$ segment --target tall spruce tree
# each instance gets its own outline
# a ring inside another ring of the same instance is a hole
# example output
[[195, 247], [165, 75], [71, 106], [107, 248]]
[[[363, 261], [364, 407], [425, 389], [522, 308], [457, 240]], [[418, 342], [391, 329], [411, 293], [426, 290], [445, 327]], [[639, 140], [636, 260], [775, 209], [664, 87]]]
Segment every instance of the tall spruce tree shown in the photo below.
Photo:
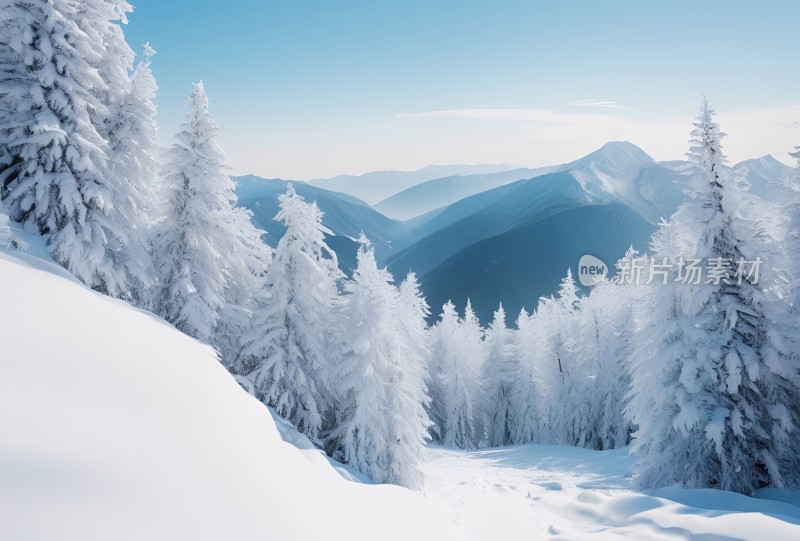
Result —
[[269, 251], [259, 239], [260, 232], [251, 225], [249, 212], [235, 207], [234, 184], [225, 173], [224, 154], [216, 141], [220, 129], [209, 110], [207, 94], [201, 81], [188, 99], [191, 109], [174, 144], [167, 154], [164, 182], [168, 198], [167, 218], [161, 226], [161, 232], [156, 242], [157, 265], [161, 279], [159, 291], [154, 302], [155, 311], [185, 333], [208, 343], [215, 344], [223, 340], [218, 324], [226, 306], [242, 296], [240, 288], [257, 287], [259, 277], [269, 260]]
[[487, 428], [487, 445], [492, 446], [503, 446], [511, 443], [512, 428], [517, 414], [514, 402], [514, 389], [520, 375], [519, 363], [513, 332], [507, 327], [505, 309], [500, 304], [486, 333], [486, 353], [487, 357], [482, 370], [482, 379], [484, 387]]
[[[392, 284], [391, 274], [385, 269], [378, 268], [373, 251], [362, 234], [356, 269], [351, 280], [346, 283], [346, 332], [343, 339], [342, 379], [336, 382], [343, 391], [343, 404], [340, 421], [332, 433], [346, 461], [376, 481], [393, 483], [415, 488], [421, 485], [422, 477], [419, 467], [428, 422], [423, 407], [427, 400], [419, 359], [407, 356], [420, 346], [408, 342], [422, 337], [416, 333], [409, 335], [410, 326], [417, 327], [416, 316], [409, 311], [414, 310], [420, 315], [419, 298], [413, 283], [409, 283], [403, 296]], [[405, 306], [401, 312], [400, 303], [410, 301], [419, 307]]]
[[105, 135], [109, 143], [110, 160], [107, 174], [120, 189], [112, 211], [113, 219], [126, 224], [116, 241], [122, 248], [113, 256], [127, 271], [130, 297], [139, 304], [146, 306], [150, 304], [155, 273], [151, 253], [151, 240], [156, 225], [162, 221], [164, 209], [161, 201], [158, 179], [159, 167], [158, 126], [157, 111], [154, 101], [158, 87], [150, 66], [155, 50], [145, 43], [141, 57], [133, 70], [125, 93], [115, 97], [104, 120]]
[[[107, 54], [107, 37], [117, 26], [110, 21], [120, 16], [120, 11], [109, 9], [112, 4], [91, 0], [84, 2], [33, 0], [29, 2], [5, 2], [0, 7], [0, 85], [0, 190], [14, 220], [24, 223], [27, 230], [45, 235], [52, 256], [85, 283], [115, 296], [128, 296], [127, 268], [119, 264], [119, 253], [126, 248], [118, 239], [125, 236], [126, 223], [120, 221], [113, 213], [116, 201], [126, 196], [126, 186], [117, 186], [108, 176], [109, 151], [100, 120], [109, 114], [107, 96], [126, 91], [126, 74], [119, 79], [105, 79], [99, 68], [104, 65], [125, 74], [127, 60], [124, 54]], [[120, 29], [118, 37], [124, 45]]]
[[318, 441], [324, 419], [330, 415], [336, 388], [332, 383], [335, 367], [331, 365], [332, 352], [338, 347], [331, 333], [336, 328], [335, 317], [339, 303], [337, 284], [344, 277], [338, 267], [336, 255], [326, 244], [325, 235], [331, 233], [322, 223], [322, 214], [315, 202], [309, 204], [289, 185], [286, 193], [279, 197], [280, 211], [276, 216], [287, 228], [275, 251], [274, 258], [265, 276], [267, 302], [254, 313], [252, 327], [243, 337], [243, 346], [235, 367], [237, 372], [247, 376], [254, 382], [258, 397], [311, 438]]
[[[766, 285], [745, 266], [759, 254], [748, 250], [759, 228], [739, 211], [739, 197], [724, 162], [720, 140], [724, 137], [714, 119], [714, 110], [706, 99], [694, 124], [689, 158], [698, 169], [697, 184], [687, 200], [654, 240], [654, 254], [677, 260], [682, 256], [699, 258], [710, 272], [697, 283], [679, 281], [685, 269], [679, 266], [668, 286], [657, 286], [662, 309], [653, 325], [639, 334], [633, 355], [631, 401], [628, 408], [631, 421], [638, 426], [634, 448], [642, 455], [636, 472], [638, 486], [649, 487], [677, 484], [694, 487], [711, 487], [749, 494], [762, 485], [782, 485], [797, 467], [787, 469], [798, 422], [798, 360], [784, 345], [797, 333], [771, 317]], [[678, 250], [693, 250], [688, 256]]]

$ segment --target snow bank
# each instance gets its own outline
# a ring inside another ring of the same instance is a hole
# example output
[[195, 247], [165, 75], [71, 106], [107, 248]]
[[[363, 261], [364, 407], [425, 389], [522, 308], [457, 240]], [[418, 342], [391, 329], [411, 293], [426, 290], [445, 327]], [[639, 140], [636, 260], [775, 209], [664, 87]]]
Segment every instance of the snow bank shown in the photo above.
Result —
[[268, 410], [245, 392], [217, 361], [211, 349], [180, 333], [156, 317], [90, 291], [45, 258], [41, 242], [26, 253], [0, 251], [0, 440], [0, 527], [4, 539], [114, 540], [325, 539], [459, 539], [451, 511], [425, 500], [424, 495], [393, 486], [371, 486], [345, 480], [317, 449], [301, 449], [284, 442]]

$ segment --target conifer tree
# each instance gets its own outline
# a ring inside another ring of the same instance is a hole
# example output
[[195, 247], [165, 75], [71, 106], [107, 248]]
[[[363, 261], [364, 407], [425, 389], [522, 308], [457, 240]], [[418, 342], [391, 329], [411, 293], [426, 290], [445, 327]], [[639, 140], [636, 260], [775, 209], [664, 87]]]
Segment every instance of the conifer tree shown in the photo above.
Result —
[[157, 263], [161, 279], [160, 290], [155, 300], [155, 311], [182, 331], [202, 341], [213, 344], [221, 341], [218, 323], [225, 307], [242, 297], [241, 289], [260, 284], [258, 280], [269, 260], [269, 251], [260, 240], [260, 232], [251, 225], [249, 212], [235, 207], [234, 182], [225, 174], [224, 155], [216, 140], [220, 129], [210, 112], [204, 86], [200, 81], [189, 99], [190, 110], [175, 143], [168, 152], [164, 181], [168, 199], [168, 212], [156, 244]]
[[332, 382], [336, 368], [331, 363], [332, 352], [337, 349], [336, 335], [332, 334], [339, 305], [337, 282], [344, 277], [338, 267], [336, 255], [326, 244], [325, 235], [331, 233], [322, 223], [322, 213], [315, 203], [309, 203], [297, 194], [290, 183], [286, 193], [279, 197], [280, 211], [275, 218], [287, 226], [265, 276], [267, 302], [254, 313], [252, 328], [244, 335], [243, 346], [236, 364], [236, 371], [254, 381], [258, 397], [311, 438], [317, 440], [324, 421], [333, 407], [335, 388]]
[[745, 266], [759, 254], [746, 251], [759, 229], [740, 212], [738, 193], [725, 167], [720, 141], [722, 136], [709, 101], [705, 100], [695, 123], [689, 157], [699, 171], [693, 193], [654, 239], [654, 255], [677, 259], [684, 255], [677, 251], [689, 248], [712, 271], [698, 283], [678, 281], [685, 270], [680, 265], [668, 286], [657, 286], [662, 308], [654, 324], [639, 334], [633, 355], [631, 400], [628, 409], [631, 420], [638, 427], [634, 448], [642, 455], [637, 468], [637, 485], [645, 487], [679, 484], [694, 487], [710, 487], [750, 494], [761, 485], [780, 486], [794, 477], [797, 466], [789, 457], [797, 437], [798, 387], [798, 365], [795, 352], [785, 346], [795, 340], [796, 331], [778, 323], [772, 316], [766, 288]]
[[506, 325], [505, 311], [501, 303], [494, 313], [493, 320], [486, 333], [486, 349], [487, 359], [483, 366], [482, 377], [484, 384], [486, 400], [487, 442], [489, 446], [503, 446], [511, 443], [511, 434], [517, 413], [514, 402], [514, 388], [520, 375], [520, 371], [513, 333]]
[[121, 55], [105, 57], [106, 38], [115, 26], [109, 19], [118, 16], [107, 9], [107, 4], [93, 0], [79, 3], [66, 0], [3, 3], [0, 8], [0, 87], [0, 192], [14, 220], [23, 223], [28, 231], [45, 235], [50, 252], [55, 259], [85, 283], [111, 295], [128, 296], [127, 270], [119, 264], [119, 252], [127, 248], [118, 241], [127, 226], [112, 213], [116, 202], [126, 196], [126, 186], [117, 186], [107, 176], [109, 158], [108, 145], [97, 121], [110, 113], [105, 98], [109, 93], [125, 90], [123, 81], [105, 79], [98, 68], [103, 65], [125, 72], [125, 59]]
[[357, 258], [358, 264], [352, 279], [346, 283], [347, 302], [345, 310], [347, 317], [347, 332], [343, 338], [342, 377], [337, 383], [343, 390], [344, 403], [340, 421], [332, 432], [346, 461], [376, 481], [393, 483], [415, 488], [420, 486], [422, 479], [419, 464], [428, 423], [423, 407], [427, 400], [419, 360], [406, 356], [418, 346], [407, 343], [415, 337], [407, 333], [410, 324], [418, 326], [402, 312], [415, 308], [412, 304], [401, 311], [399, 302], [411, 302], [419, 306], [415, 309], [420, 316], [419, 296], [413, 283], [407, 283], [403, 298], [392, 284], [392, 278], [388, 270], [378, 268], [373, 251], [363, 235]]
[[436, 439], [445, 445], [466, 448], [475, 447], [480, 440], [482, 425], [476, 415], [476, 402], [479, 398], [476, 393], [480, 371], [479, 361], [482, 357], [480, 337], [480, 327], [476, 327], [476, 320], [469, 309], [465, 319], [459, 319], [452, 301], [443, 306], [441, 320], [431, 329], [431, 386], [432, 392], [431, 417], [436, 425]]

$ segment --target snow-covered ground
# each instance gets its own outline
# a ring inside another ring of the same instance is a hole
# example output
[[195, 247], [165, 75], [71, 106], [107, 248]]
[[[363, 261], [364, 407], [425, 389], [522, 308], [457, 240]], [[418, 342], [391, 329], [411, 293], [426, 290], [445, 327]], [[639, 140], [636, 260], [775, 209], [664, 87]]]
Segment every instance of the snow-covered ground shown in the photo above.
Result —
[[432, 500], [454, 508], [458, 525], [470, 540], [609, 540], [630, 539], [638, 541], [653, 540], [796, 540], [800, 539], [800, 492], [764, 490], [755, 498], [713, 490], [664, 489], [645, 494], [631, 490], [627, 476], [632, 460], [626, 449], [601, 452], [571, 447], [533, 445], [469, 452], [431, 447], [425, 466], [426, 480], [425, 491]]
[[631, 490], [626, 475], [632, 461], [625, 450], [598, 452], [566, 447], [529, 446], [474, 452], [429, 448], [425, 459], [426, 488], [417, 493], [393, 486], [365, 484], [356, 472], [326, 459], [303, 438], [246, 393], [219, 364], [209, 348], [181, 334], [156, 317], [90, 291], [49, 260], [39, 240], [12, 229], [26, 253], [0, 246], [0, 538], [12, 540], [190, 540], [247, 539], [410, 540], [663, 539], [766, 539], [773, 541], [800, 539], [800, 493], [771, 490], [752, 498], [717, 491], [668, 489], [645, 495]]
[[0, 539], [12, 541], [42, 540], [121, 541], [256, 539], [283, 540], [338, 539], [461, 539], [449, 507], [397, 486], [373, 486], [345, 480], [316, 449], [299, 448], [284, 442], [268, 410], [245, 392], [217, 361], [211, 349], [180, 333], [157, 317], [93, 292], [41, 257], [43, 248], [37, 239], [31, 239], [29, 253], [0, 251]]

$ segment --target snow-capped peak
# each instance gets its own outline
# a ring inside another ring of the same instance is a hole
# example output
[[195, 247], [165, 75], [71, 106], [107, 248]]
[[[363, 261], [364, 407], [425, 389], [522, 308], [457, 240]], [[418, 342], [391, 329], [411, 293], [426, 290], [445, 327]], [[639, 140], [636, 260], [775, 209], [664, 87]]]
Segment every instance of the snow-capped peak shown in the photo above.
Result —
[[655, 163], [653, 159], [639, 147], [627, 141], [617, 141], [607, 143], [597, 150], [577, 160], [564, 165], [559, 169], [571, 173], [587, 192], [594, 195], [615, 195], [625, 199], [637, 192], [636, 180], [644, 168], [651, 166]]
[[646, 152], [636, 145], [627, 141], [612, 141], [605, 144], [597, 150], [579, 159], [564, 165], [563, 168], [567, 170], [582, 166], [593, 164], [602, 165], [605, 169], [612, 170], [641, 169], [654, 163], [653, 158], [649, 156]]
[[743, 172], [751, 174], [755, 173], [767, 177], [778, 179], [787, 174], [791, 174], [792, 168], [778, 160], [773, 155], [766, 155], [761, 157], [747, 160], [740, 162], [733, 166], [733, 170], [739, 172]]

